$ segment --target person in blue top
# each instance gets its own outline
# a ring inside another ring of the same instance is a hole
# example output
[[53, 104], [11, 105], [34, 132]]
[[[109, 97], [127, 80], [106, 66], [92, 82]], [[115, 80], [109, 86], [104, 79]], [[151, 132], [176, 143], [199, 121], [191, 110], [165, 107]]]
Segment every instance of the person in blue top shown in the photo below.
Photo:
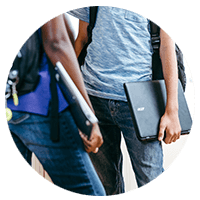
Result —
[[[181, 130], [178, 114], [177, 85], [178, 81], [177, 64], [175, 52], [175, 44], [167, 34], [161, 29], [160, 34], [161, 41], [160, 48], [160, 55], [162, 63], [165, 82], [167, 90], [167, 103], [165, 112], [160, 123], [160, 129], [157, 141], [147, 142], [143, 142], [139, 141], [135, 133], [134, 127], [123, 87], [123, 83], [137, 81], [148, 81], [152, 79], [152, 50], [149, 20], [133, 12], [119, 8], [99, 6], [98, 9], [96, 22], [92, 34], [92, 40], [87, 49], [87, 53], [84, 64], [81, 67], [85, 85], [97, 117], [99, 120], [100, 129], [103, 136], [104, 142], [96, 155], [91, 153], [90, 156], [108, 195], [116, 194], [124, 192], [124, 185], [122, 173], [122, 155], [120, 147], [121, 137], [121, 131], [125, 140], [138, 186], [141, 187], [154, 179], [164, 171], [163, 166], [163, 155], [161, 143], [162, 139], [167, 145], [179, 139]], [[75, 50], [78, 57], [84, 45], [87, 41], [87, 27], [89, 23], [89, 7], [73, 10], [68, 13], [79, 19], [79, 33], [75, 43]]]
[[[105, 192], [101, 182], [98, 177], [92, 164], [87, 152], [92, 152], [96, 153], [103, 142], [101, 134], [99, 129], [98, 124], [94, 124], [92, 131], [91, 139], [88, 141], [85, 137], [81, 138], [79, 131], [73, 119], [69, 109], [68, 104], [65, 100], [58, 86], [59, 110], [59, 116], [60, 138], [59, 142], [52, 142], [50, 138], [50, 110], [49, 108], [51, 103], [50, 88], [50, 78], [47, 61], [47, 55], [54, 66], [58, 60], [61, 62], [91, 108], [92, 108], [91, 104], [86, 92], [76, 56], [71, 41], [69, 36], [71, 32], [67, 21], [64, 15], [60, 15], [43, 25], [40, 30], [42, 40], [45, 51], [43, 55], [39, 75], [40, 73], [40, 80], [37, 87], [34, 91], [19, 97], [19, 105], [15, 106], [12, 99], [7, 100], [7, 107], [12, 109], [13, 117], [8, 123], [13, 138], [19, 150], [30, 165], [32, 152], [33, 152], [49, 175], [53, 183], [63, 188], [77, 193], [91, 195], [104, 196]], [[84, 142], [86, 145], [87, 153], [85, 150]]]

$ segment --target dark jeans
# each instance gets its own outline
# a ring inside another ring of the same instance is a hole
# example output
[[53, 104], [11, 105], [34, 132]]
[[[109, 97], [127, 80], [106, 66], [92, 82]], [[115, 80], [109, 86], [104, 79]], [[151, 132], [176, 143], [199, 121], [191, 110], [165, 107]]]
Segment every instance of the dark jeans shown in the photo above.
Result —
[[163, 172], [163, 154], [161, 144], [159, 141], [147, 142], [142, 142], [138, 140], [135, 133], [128, 105], [126, 102], [105, 99], [89, 96], [91, 101], [97, 117], [99, 120], [99, 124], [101, 132], [103, 136], [104, 142], [100, 148], [98, 153], [96, 154], [91, 153], [90, 156], [92, 161], [108, 195], [123, 193], [124, 191], [124, 183], [122, 173], [122, 155], [120, 147], [121, 139], [121, 133], [123, 134], [131, 161], [133, 169], [135, 173], [137, 183], [139, 187], [144, 185], [154, 179]]
[[27, 161], [31, 164], [31, 155], [33, 151], [34, 153], [49, 175], [52, 179], [53, 183], [65, 189], [82, 194], [101, 196], [105, 195], [104, 189], [96, 173], [89, 157], [85, 150], [77, 128], [70, 113], [68, 109], [67, 109], [61, 113], [59, 117], [60, 133], [60, 141], [54, 144], [50, 139], [50, 119], [49, 114], [47, 117], [23, 112], [13, 112], [13, 118], [9, 123], [9, 127], [12, 134], [14, 140], [19, 150]]

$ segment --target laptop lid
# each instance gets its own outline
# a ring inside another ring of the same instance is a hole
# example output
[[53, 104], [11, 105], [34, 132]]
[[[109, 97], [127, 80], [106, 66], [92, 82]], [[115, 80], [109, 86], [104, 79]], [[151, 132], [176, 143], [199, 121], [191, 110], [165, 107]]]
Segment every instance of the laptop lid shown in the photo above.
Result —
[[[143, 141], [148, 140], [153, 140], [158, 138], [160, 120], [163, 115], [165, 111], [166, 101], [167, 97], [166, 93], [166, 89], [164, 80], [154, 80], [156, 81], [137, 82], [125, 83], [124, 86], [125, 91], [130, 109], [133, 121], [138, 138]], [[182, 129], [181, 134], [187, 134], [190, 132], [192, 124], [192, 120], [186, 100], [184, 94], [180, 81], [178, 83], [178, 91], [179, 113], [179, 117], [181, 128]]]

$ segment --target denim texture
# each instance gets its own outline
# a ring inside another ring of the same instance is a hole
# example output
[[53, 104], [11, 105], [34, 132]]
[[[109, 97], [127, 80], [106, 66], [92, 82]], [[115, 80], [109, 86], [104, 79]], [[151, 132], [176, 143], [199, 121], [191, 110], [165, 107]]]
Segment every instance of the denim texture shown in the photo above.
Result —
[[161, 144], [159, 141], [143, 142], [139, 141], [134, 130], [133, 124], [131, 116], [127, 102], [105, 99], [90, 96], [91, 101], [97, 117], [99, 120], [99, 124], [101, 132], [103, 136], [104, 142], [100, 148], [98, 153], [94, 155], [92, 152], [90, 155], [91, 159], [102, 182], [105, 188], [107, 195], [119, 194], [124, 192], [124, 183], [122, 173], [122, 164], [123, 158], [120, 147], [121, 139], [121, 131], [124, 138], [131, 161], [133, 170], [134, 171], [138, 187], [140, 187], [148, 183], [154, 179], [158, 176], [164, 171], [163, 166], [163, 153]]
[[22, 154], [25, 159], [31, 164], [31, 155], [33, 151], [40, 162], [51, 178], [54, 184], [58, 186], [76, 193], [99, 196], [105, 195], [104, 189], [96, 173], [94, 168], [88, 155], [84, 149], [84, 146], [81, 138], [80, 138], [78, 130], [68, 109], [65, 109], [63, 112], [59, 113], [60, 137], [60, 142], [55, 143], [50, 140], [50, 119], [49, 115], [45, 116], [34, 114], [27, 113], [23, 112], [13, 111], [13, 118], [9, 123], [9, 127], [12, 134], [14, 140], [19, 150]]

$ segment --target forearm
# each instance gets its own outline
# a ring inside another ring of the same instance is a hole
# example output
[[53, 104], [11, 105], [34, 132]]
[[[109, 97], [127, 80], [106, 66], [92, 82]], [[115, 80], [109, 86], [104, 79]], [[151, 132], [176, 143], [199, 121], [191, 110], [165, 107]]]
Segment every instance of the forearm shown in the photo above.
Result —
[[164, 140], [166, 144], [169, 144], [176, 141], [176, 140], [180, 138], [181, 128], [178, 115], [178, 78], [177, 63], [175, 49], [175, 45], [173, 41], [171, 39], [165, 32], [161, 30], [160, 35], [161, 39], [160, 54], [163, 70], [163, 73], [165, 81], [167, 93], [167, 102], [164, 115], [162, 117], [160, 123], [160, 127], [158, 137], [158, 141], [162, 141], [165, 136]]
[[165, 32], [161, 30], [161, 38], [160, 55], [163, 68], [163, 73], [165, 81], [167, 93], [167, 97], [166, 112], [171, 111], [178, 111], [178, 87], [177, 89], [178, 83], [178, 78], [177, 63], [175, 49], [175, 45], [173, 41], [171, 39]]

